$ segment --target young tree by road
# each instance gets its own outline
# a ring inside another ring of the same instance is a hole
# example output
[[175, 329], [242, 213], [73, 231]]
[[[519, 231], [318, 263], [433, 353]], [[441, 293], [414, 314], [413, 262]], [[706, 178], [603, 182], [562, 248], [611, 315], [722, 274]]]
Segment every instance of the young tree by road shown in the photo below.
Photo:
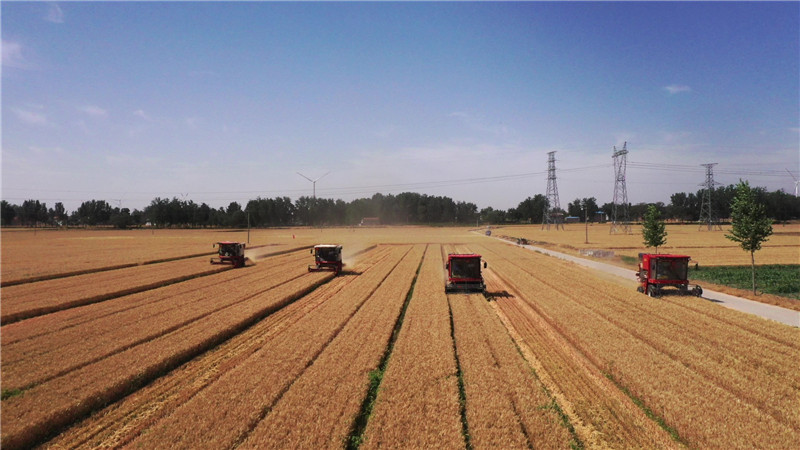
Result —
[[764, 205], [757, 202], [755, 194], [747, 181], [740, 181], [736, 188], [736, 193], [731, 204], [732, 229], [730, 234], [726, 234], [725, 237], [740, 244], [741, 248], [751, 253], [752, 286], [754, 295], [756, 290], [754, 252], [761, 249], [761, 244], [772, 234], [772, 220], [767, 217]]
[[648, 206], [643, 218], [643, 227], [642, 231], [644, 243], [647, 247], [656, 247], [656, 253], [658, 253], [658, 247], [664, 245], [666, 242], [667, 233], [665, 229], [665, 222], [661, 218], [661, 214], [657, 207], [652, 204]]

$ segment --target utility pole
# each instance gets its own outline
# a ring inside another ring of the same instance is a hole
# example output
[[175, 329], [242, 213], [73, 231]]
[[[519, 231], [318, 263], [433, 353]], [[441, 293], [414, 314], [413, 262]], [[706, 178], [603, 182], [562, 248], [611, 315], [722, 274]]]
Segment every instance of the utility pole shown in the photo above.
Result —
[[588, 206], [585, 201], [582, 204], [585, 214], [585, 244], [589, 244], [588, 237]]

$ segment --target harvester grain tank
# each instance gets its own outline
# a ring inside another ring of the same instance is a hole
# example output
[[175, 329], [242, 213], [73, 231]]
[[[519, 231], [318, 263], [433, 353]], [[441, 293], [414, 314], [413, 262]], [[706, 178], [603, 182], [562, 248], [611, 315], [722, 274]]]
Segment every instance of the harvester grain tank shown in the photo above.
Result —
[[245, 264], [245, 260], [244, 251], [246, 244], [237, 242], [225, 241], [214, 243], [213, 245], [218, 248], [218, 257], [210, 259], [210, 264], [231, 264], [234, 268], [243, 267]]
[[701, 296], [703, 292], [702, 288], [698, 285], [691, 286], [688, 281], [688, 268], [690, 256], [684, 255], [639, 253], [639, 269], [636, 274], [640, 284], [637, 288], [637, 292], [644, 293], [651, 297], [659, 297], [667, 288], [677, 290], [678, 294]]
[[342, 246], [334, 244], [322, 244], [318, 245], [315, 245], [311, 252], [315, 258], [315, 265], [308, 265], [308, 271], [311, 272], [330, 270], [334, 271], [336, 276], [340, 273], [344, 265], [342, 261]]
[[445, 289], [446, 293], [465, 292], [477, 292], [484, 293], [486, 287], [482, 276], [481, 269], [487, 267], [486, 261], [481, 264], [481, 255], [477, 254], [456, 254], [452, 253], [448, 255], [447, 263], [445, 267], [448, 275], [447, 283]]

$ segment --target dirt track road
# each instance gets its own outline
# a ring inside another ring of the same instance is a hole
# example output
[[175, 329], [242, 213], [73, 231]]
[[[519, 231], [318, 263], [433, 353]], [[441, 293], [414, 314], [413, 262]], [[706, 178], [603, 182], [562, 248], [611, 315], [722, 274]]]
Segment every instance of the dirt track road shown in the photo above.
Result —
[[[795, 327], [800, 327], [800, 312], [787, 309], [719, 292], [704, 289], [702, 298], [726, 307], [772, 320]], [[636, 279], [633, 270], [624, 268], [601, 262], [582, 258], [531, 245], [521, 245], [521, 247], [566, 260], [594, 269], [617, 276], [635, 283]], [[516, 245], [500, 238], [495, 238], [511, 245]]]

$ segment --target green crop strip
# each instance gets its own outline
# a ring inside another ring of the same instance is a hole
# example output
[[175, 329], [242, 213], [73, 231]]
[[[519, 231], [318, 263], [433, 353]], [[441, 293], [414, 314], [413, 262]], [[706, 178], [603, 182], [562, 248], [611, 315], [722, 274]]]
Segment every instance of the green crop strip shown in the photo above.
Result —
[[[766, 265], [756, 266], [756, 281], [758, 289], [762, 292], [800, 300], [800, 265], [796, 264], [789, 265]], [[690, 266], [689, 278], [693, 280], [700, 280], [741, 289], [752, 290], [752, 274], [750, 266], [701, 266], [694, 267]]]
[[361, 408], [354, 421], [349, 435], [346, 439], [345, 445], [348, 450], [357, 450], [363, 442], [364, 438], [364, 434], [374, 407], [382, 380], [384, 375], [396, 341], [404, 320], [408, 306], [413, 295], [414, 290], [424, 258], [421, 258], [410, 287], [403, 304], [401, 311], [395, 324], [387, 347], [379, 363], [377, 368], [369, 372], [369, 388], [362, 404]]
[[4, 401], [10, 398], [11, 398], [22, 395], [24, 391], [20, 389], [3, 389], [2, 392], [2, 401]]
[[453, 315], [452, 310], [449, 306], [449, 298], [448, 300], [449, 314], [450, 318], [451, 336], [456, 364], [456, 369], [458, 385], [460, 411], [462, 427], [462, 433], [465, 443], [465, 448], [469, 450], [473, 449], [471, 442], [467, 417], [466, 404], [466, 394], [462, 368], [461, 367], [459, 359], [455, 336]]
[[655, 414], [650, 408], [646, 406], [642, 400], [635, 396], [624, 386], [617, 381], [612, 374], [603, 372], [603, 375], [611, 381], [645, 413], [647, 417], [654, 421], [671, 436], [673, 440], [684, 445], [688, 446], [688, 443], [681, 437], [677, 431], [666, 423], [664, 419]]

